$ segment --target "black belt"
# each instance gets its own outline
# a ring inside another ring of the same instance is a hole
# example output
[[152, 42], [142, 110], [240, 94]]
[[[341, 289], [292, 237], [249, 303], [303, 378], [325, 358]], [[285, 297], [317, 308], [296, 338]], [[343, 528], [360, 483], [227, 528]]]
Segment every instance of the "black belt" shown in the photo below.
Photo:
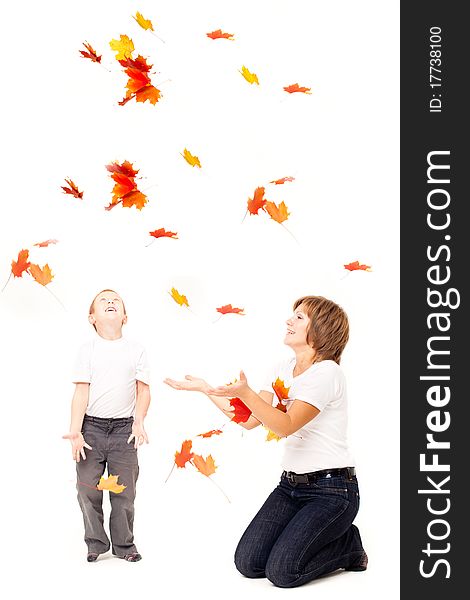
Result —
[[85, 414], [83, 420], [87, 422], [95, 422], [99, 424], [102, 423], [132, 423], [134, 419], [132, 417], [110, 418], [104, 418], [92, 416]]
[[282, 475], [292, 484], [306, 484], [321, 478], [339, 476], [347, 476], [349, 480], [356, 476], [355, 467], [346, 467], [344, 468], [326, 469], [308, 473], [298, 474], [293, 472], [283, 471]]

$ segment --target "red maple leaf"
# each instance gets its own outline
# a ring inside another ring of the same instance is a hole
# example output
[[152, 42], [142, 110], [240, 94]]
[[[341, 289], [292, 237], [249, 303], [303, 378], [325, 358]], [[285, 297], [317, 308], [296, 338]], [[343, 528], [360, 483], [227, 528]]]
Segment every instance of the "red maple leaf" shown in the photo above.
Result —
[[371, 271], [371, 267], [367, 265], [363, 264], [360, 264], [359, 261], [355, 261], [348, 264], [345, 264], [343, 267], [349, 271], [362, 270], [367, 271]]
[[198, 437], [207, 438], [211, 437], [214, 435], [219, 435], [223, 433], [221, 429], [217, 429], [215, 430], [211, 430], [202, 434], [198, 434]]
[[118, 103], [121, 107], [134, 98], [138, 102], [144, 102], [148, 101], [154, 105], [158, 102], [161, 96], [160, 90], [153, 86], [148, 74], [153, 65], [148, 64], [145, 58], [140, 55], [135, 59], [128, 57], [118, 61], [124, 68], [124, 72], [129, 77], [126, 85], [127, 91], [125, 97]]
[[249, 198], [247, 204], [247, 209], [251, 215], [258, 215], [258, 211], [261, 209], [265, 210], [266, 203], [266, 199], [264, 199], [265, 187], [256, 187], [253, 198]]
[[82, 57], [87, 58], [93, 61], [94, 62], [101, 63], [102, 56], [98, 56], [96, 52], [93, 48], [88, 42], [84, 42], [83, 44], [86, 49], [86, 51], [80, 50], [79, 51], [82, 56]]
[[69, 178], [65, 178], [65, 180], [69, 187], [63, 186], [61, 186], [64, 191], [64, 193], [72, 195], [76, 198], [82, 199], [83, 197], [83, 192], [80, 192], [74, 182]]
[[181, 452], [175, 451], [175, 457], [174, 461], [177, 467], [181, 468], [185, 467], [187, 462], [191, 460], [195, 455], [191, 452], [192, 444], [192, 440], [186, 440], [182, 442]]
[[113, 190], [113, 196], [110, 204], [104, 209], [109, 211], [121, 202], [123, 207], [130, 207], [135, 206], [139, 211], [143, 208], [147, 202], [147, 196], [138, 190], [135, 177], [139, 171], [134, 169], [132, 163], [125, 161], [121, 164], [114, 162], [106, 166], [107, 170], [111, 173], [111, 177], [115, 183]]
[[294, 181], [295, 178], [290, 176], [286, 177], [285, 177], [275, 180], [269, 182], [272, 183], [276, 185], [281, 185], [285, 183], [286, 182], [290, 182]]
[[167, 231], [163, 228], [158, 229], [152, 232], [149, 232], [149, 235], [155, 238], [167, 237], [170, 238], [174, 239], [178, 239], [177, 235], [179, 235], [175, 232]]
[[230, 404], [234, 409], [234, 415], [231, 420], [236, 423], [242, 423], [246, 422], [252, 413], [252, 411], [242, 402], [240, 398], [236, 397], [229, 400]]
[[235, 308], [230, 304], [219, 307], [215, 309], [220, 313], [223, 314], [231, 314], [229, 313], [236, 314], [240, 314], [241, 316], [245, 316], [243, 312], [245, 310], [242, 308]]
[[290, 93], [294, 93], [298, 92], [307, 94], [311, 94], [311, 88], [304, 87], [300, 87], [299, 84], [295, 83], [295, 84], [290, 85], [283, 88], [286, 92]]
[[11, 271], [14, 277], [21, 277], [24, 272], [28, 270], [31, 264], [28, 260], [29, 254], [29, 250], [24, 249], [19, 252], [17, 261], [12, 260], [11, 267]]
[[207, 36], [208, 37], [214, 40], [217, 39], [228, 39], [233, 40], [233, 34], [223, 32], [221, 31], [223, 30], [219, 29], [206, 34]]

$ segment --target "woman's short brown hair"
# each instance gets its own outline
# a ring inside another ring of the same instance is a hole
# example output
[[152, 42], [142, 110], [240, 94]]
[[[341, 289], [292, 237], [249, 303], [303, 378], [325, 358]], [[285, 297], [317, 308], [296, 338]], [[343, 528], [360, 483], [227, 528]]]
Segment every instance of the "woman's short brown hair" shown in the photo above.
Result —
[[338, 305], [332, 301], [320, 296], [305, 296], [296, 300], [293, 307], [294, 311], [300, 306], [310, 319], [307, 335], [307, 343], [314, 348], [319, 356], [320, 360], [332, 360], [339, 364], [341, 357], [343, 351], [349, 338], [349, 325], [348, 318], [344, 310]]

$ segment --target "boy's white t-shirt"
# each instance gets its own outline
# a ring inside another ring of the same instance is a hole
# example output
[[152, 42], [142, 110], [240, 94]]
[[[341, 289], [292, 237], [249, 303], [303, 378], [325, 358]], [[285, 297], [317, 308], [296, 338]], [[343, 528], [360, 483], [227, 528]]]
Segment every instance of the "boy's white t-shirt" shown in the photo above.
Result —
[[149, 368], [145, 350], [141, 344], [123, 337], [116, 340], [107, 340], [96, 334], [93, 339], [85, 343], [80, 347], [73, 371], [73, 383], [90, 383], [88, 406], [86, 410], [86, 415], [104, 418], [119, 418], [132, 416], [135, 408], [136, 394], [136, 381], [141, 381], [149, 385]]
[[262, 389], [274, 393], [273, 404], [277, 406], [278, 400], [273, 385], [278, 377], [288, 389], [288, 399], [282, 401], [288, 411], [294, 400], [300, 400], [315, 406], [320, 412], [317, 416], [295, 433], [287, 437], [282, 462], [283, 469], [300, 474], [319, 470], [355, 466], [354, 459], [348, 447], [347, 434], [348, 425], [346, 383], [344, 375], [338, 364], [331, 360], [325, 360], [314, 364], [298, 376], [294, 377], [295, 357], [279, 363], [268, 377]]

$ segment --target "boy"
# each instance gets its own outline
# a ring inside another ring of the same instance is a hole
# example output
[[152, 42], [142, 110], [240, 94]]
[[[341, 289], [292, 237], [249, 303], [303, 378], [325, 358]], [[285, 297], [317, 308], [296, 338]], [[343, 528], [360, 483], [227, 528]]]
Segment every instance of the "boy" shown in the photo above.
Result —
[[130, 562], [142, 560], [133, 540], [134, 501], [138, 470], [137, 447], [148, 440], [143, 423], [150, 403], [149, 372], [145, 350], [141, 345], [122, 337], [122, 327], [127, 321], [125, 306], [120, 296], [112, 290], [106, 289], [96, 295], [91, 304], [88, 319], [95, 329], [97, 335], [80, 348], [73, 375], [75, 390], [72, 401], [70, 432], [62, 437], [71, 440], [72, 456], [76, 463], [78, 499], [83, 515], [85, 530], [85, 541], [88, 547], [87, 562], [95, 562], [99, 555], [109, 551], [110, 542], [103, 525], [102, 491], [95, 489], [107, 465], [108, 475], [119, 475], [118, 483], [127, 486], [121, 493], [110, 492], [111, 511], [110, 518], [110, 534], [113, 554]]

